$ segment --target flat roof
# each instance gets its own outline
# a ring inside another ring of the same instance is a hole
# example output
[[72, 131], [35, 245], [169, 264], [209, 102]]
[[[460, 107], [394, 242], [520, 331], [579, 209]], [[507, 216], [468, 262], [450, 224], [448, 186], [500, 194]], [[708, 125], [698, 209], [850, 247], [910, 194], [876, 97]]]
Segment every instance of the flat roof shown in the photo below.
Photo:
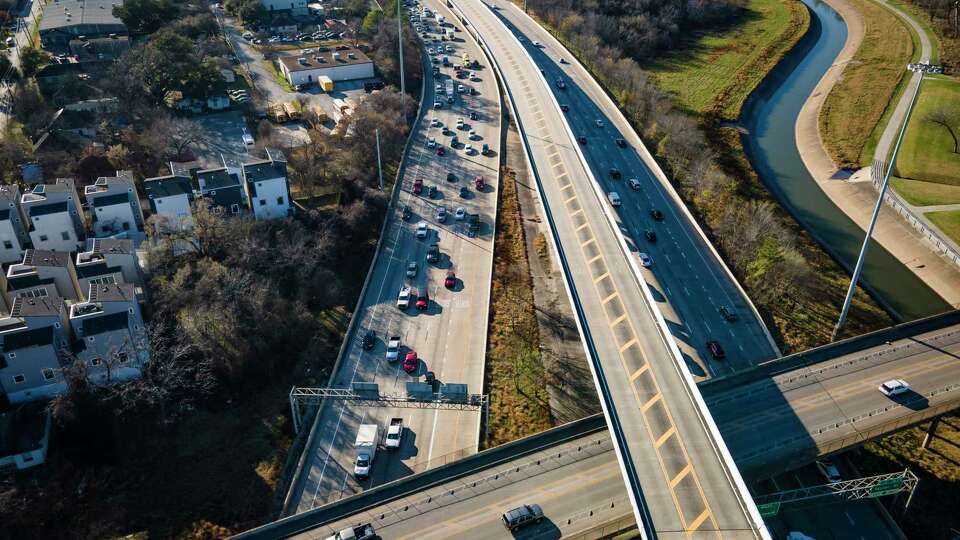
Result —
[[[371, 60], [360, 50], [354, 48], [350, 48], [346, 50], [333, 50], [325, 52], [317, 52], [304, 55], [286, 56], [279, 57], [279, 60], [289, 72], [294, 72], [330, 68], [341, 66], [371, 63]], [[333, 54], [337, 55], [335, 60]]]
[[56, 0], [45, 5], [39, 28], [40, 31], [49, 30], [77, 25], [115, 25], [125, 30], [125, 25], [121, 20], [113, 15], [113, 7], [122, 5], [122, 0]]

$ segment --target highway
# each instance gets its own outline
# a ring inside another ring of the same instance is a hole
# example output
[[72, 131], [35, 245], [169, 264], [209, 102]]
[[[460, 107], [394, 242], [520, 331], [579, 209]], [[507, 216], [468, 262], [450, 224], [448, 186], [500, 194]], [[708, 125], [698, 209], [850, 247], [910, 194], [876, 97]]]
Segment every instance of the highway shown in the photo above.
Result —
[[638, 520], [657, 536], [705, 532], [730, 538], [759, 538], [768, 536], [742, 482], [708, 416], [700, 412], [699, 395], [669, 333], [665, 331], [644, 283], [635, 276], [633, 255], [623, 243], [602, 194], [598, 192], [582, 162], [550, 86], [514, 36], [488, 7], [477, 0], [454, 1], [495, 59], [513, 104], [534, 167], [540, 191], [578, 315], [608, 423], [617, 442], [618, 458]]
[[40, 0], [27, 0], [25, 9], [22, 9], [20, 14], [10, 13], [17, 25], [17, 30], [14, 34], [15, 46], [7, 51], [8, 57], [11, 61], [11, 70], [7, 73], [0, 73], [0, 134], [5, 131], [7, 122], [12, 113], [10, 100], [13, 89], [13, 83], [7, 84], [13, 69], [20, 69], [20, 53], [30, 45], [31, 28], [34, 22], [42, 14], [44, 3]]
[[[569, 536], [630, 513], [621, 507], [627, 493], [614, 467], [616, 457], [606, 430], [485, 470], [478, 470], [466, 477], [399, 499], [333, 524], [317, 527], [304, 534], [303, 538], [324, 538], [329, 531], [350, 523], [371, 522], [384, 539], [417, 537], [430, 538], [508, 538], [496, 517], [505, 510], [520, 503], [541, 503], [549, 523], [522, 532], [517, 538], [552, 538]], [[752, 445], [731, 444], [737, 464], [749, 459], [754, 447], [777, 446], [776, 426], [795, 417], [803, 425], [815, 425], [824, 414], [834, 414], [838, 405], [845, 416], [856, 417], [878, 406], [898, 404], [875, 389], [881, 381], [897, 376], [905, 376], [918, 394], [925, 394], [950, 381], [960, 381], [960, 325], [956, 325], [854, 352], [774, 377], [789, 402], [796, 403], [797, 411], [786, 408], [766, 409], [767, 392], [752, 392], [753, 385], [727, 390], [710, 397], [725, 438], [734, 443], [742, 438], [752, 441]], [[891, 538], [872, 504], [835, 500], [829, 511], [824, 511], [831, 499], [821, 499], [816, 502], [785, 506], [778, 517], [767, 522], [781, 536], [792, 530], [801, 530], [818, 538]], [[769, 478], [753, 477], [756, 493], [767, 493], [823, 483], [815, 469], [808, 466]], [[915, 411], [908, 407], [895, 407], [871, 422], [893, 424]], [[808, 463], [812, 458], [801, 444], [790, 449]], [[960, 389], [946, 393], [955, 408], [960, 401]], [[855, 477], [841, 462], [837, 463], [845, 477]], [[777, 454], [787, 462], [797, 461], [785, 451]], [[769, 443], [760, 444], [759, 438], [774, 432]], [[754, 426], [755, 434], [745, 433], [742, 425]], [[659, 538], [681, 537], [658, 532]]]
[[[565, 115], [575, 135], [587, 139], [581, 148], [594, 175], [605, 191], [617, 191], [623, 202], [617, 214], [624, 234], [633, 248], [650, 256], [653, 262], [652, 267], [643, 269], [644, 276], [694, 376], [698, 378], [721, 376], [779, 355], [771, 337], [745, 294], [717, 254], [698, 231], [698, 225], [682, 204], [665, 177], [655, 175], [650, 168], [655, 166], [637, 134], [590, 74], [558, 41], [511, 2], [502, 2], [497, 12], [513, 31], [524, 38], [522, 44], [544, 74], [559, 102], [569, 108]], [[724, 360], [713, 359], [706, 347], [707, 340], [719, 341], [727, 353]], [[738, 322], [728, 322], [718, 313], [719, 306], [726, 306], [739, 314]], [[655, 208], [664, 214], [664, 221], [657, 221], [649, 214]], [[654, 232], [656, 242], [645, 239], [644, 231]], [[639, 180], [638, 189], [631, 188], [627, 182], [632, 178]], [[566, 88], [560, 91], [555, 83], [558, 79], [566, 82]], [[618, 169], [622, 178], [613, 179], [610, 169]], [[626, 142], [623, 148], [616, 143], [618, 137]]]
[[[469, 392], [482, 393], [487, 320], [492, 266], [493, 228], [496, 217], [500, 130], [499, 95], [494, 75], [487, 66], [480, 67], [478, 81], [452, 80], [476, 88], [476, 95], [460, 94], [452, 105], [442, 98], [443, 108], [434, 110], [435, 84], [452, 78], [453, 67], [442, 67], [439, 80], [432, 79], [426, 69], [424, 106], [406, 160], [399, 199], [391, 207], [380, 253], [357, 312], [356, 327], [330, 386], [343, 389], [355, 382], [377, 382], [381, 392], [405, 394], [407, 381], [423, 380], [426, 371], [434, 372], [439, 383], [467, 383]], [[327, 400], [316, 417], [303, 471], [295, 478], [291, 490], [291, 507], [301, 512], [376, 485], [477, 451], [480, 425], [480, 412], [424, 409], [369, 408]], [[399, 450], [377, 452], [370, 479], [359, 482], [353, 478], [354, 443], [360, 423], [386, 424], [391, 417], [402, 417], [407, 427]], [[429, 293], [429, 307], [425, 311], [397, 309], [398, 292], [404, 284]], [[451, 60], [466, 51], [474, 58], [482, 58], [478, 46], [459, 31], [457, 42], [437, 42], [454, 47]], [[470, 238], [466, 219], [456, 220], [455, 212], [458, 207], [481, 216], [479, 234]], [[386, 343], [390, 335], [401, 337], [402, 348], [397, 362], [386, 361]], [[414, 351], [420, 356], [416, 373], [409, 375], [400, 367], [407, 352]], [[438, 241], [441, 253], [440, 263], [428, 264], [425, 259], [429, 244]], [[466, 154], [463, 147], [466, 142], [478, 148], [486, 142], [493, 151], [493, 155]], [[368, 330], [377, 334], [374, 349], [365, 351], [359, 342]], [[448, 290], [443, 283], [449, 270], [456, 271], [456, 286]], [[426, 143], [431, 136], [447, 150], [442, 157]], [[417, 239], [416, 228], [419, 221], [427, 222], [428, 238]], [[480, 191], [474, 188], [474, 177], [482, 175], [487, 185]], [[405, 277], [410, 261], [419, 264], [414, 278]], [[438, 207], [445, 206], [448, 214], [445, 223], [438, 222]], [[409, 206], [413, 215], [406, 222], [401, 217], [403, 206]], [[415, 180], [423, 180], [422, 194], [413, 193]], [[462, 143], [454, 150], [450, 145], [454, 133]], [[457, 117], [465, 119], [465, 129], [456, 129]], [[430, 126], [434, 118], [451, 129]], [[476, 129], [476, 140], [467, 140], [470, 128]], [[430, 199], [429, 186], [436, 186], [439, 192]], [[459, 193], [462, 186], [469, 186], [466, 198]], [[471, 110], [479, 115], [476, 121], [469, 120]], [[455, 181], [447, 181], [447, 173], [455, 174]]]

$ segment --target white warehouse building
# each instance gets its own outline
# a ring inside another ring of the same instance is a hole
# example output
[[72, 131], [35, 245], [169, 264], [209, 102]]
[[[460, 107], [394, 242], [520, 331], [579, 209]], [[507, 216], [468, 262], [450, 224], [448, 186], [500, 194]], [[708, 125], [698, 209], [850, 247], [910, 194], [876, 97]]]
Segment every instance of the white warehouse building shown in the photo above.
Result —
[[362, 52], [353, 48], [348, 49], [313, 53], [296, 56], [285, 56], [278, 59], [281, 71], [291, 85], [307, 85], [317, 82], [319, 76], [328, 76], [333, 82], [369, 78], [374, 78], [374, 70], [372, 61]]

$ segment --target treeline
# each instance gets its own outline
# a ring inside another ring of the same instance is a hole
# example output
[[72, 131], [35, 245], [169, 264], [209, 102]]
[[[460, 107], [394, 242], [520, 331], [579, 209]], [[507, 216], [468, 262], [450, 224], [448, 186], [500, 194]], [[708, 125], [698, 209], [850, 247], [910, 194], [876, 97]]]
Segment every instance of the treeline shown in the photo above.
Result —
[[919, 7], [928, 15], [930, 23], [936, 31], [941, 41], [940, 62], [950, 67], [952, 71], [960, 68], [960, 5], [954, 0], [909, 0], [910, 3]]

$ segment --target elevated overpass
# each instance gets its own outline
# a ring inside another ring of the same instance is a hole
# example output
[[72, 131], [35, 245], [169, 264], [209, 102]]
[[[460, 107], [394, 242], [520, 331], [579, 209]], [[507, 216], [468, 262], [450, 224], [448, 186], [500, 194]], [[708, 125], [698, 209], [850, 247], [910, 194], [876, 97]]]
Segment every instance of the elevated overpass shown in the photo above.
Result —
[[[763, 364], [749, 372], [699, 385], [737, 462], [749, 480], [804, 464], [816, 457], [839, 451], [960, 407], [960, 388], [944, 390], [944, 386], [960, 386], [960, 311], [896, 327]], [[509, 538], [495, 520], [503, 509], [525, 501], [541, 503], [554, 531], [568, 537], [631, 514], [626, 493], [614, 467], [616, 457], [603, 421], [599, 415], [478, 454], [456, 463], [381, 486], [357, 496], [249, 531], [241, 538], [322, 537], [347, 523], [372, 522], [383, 538], [445, 538]], [[879, 381], [902, 376], [910, 381], [916, 394], [899, 401], [889, 400], [876, 390]]]

